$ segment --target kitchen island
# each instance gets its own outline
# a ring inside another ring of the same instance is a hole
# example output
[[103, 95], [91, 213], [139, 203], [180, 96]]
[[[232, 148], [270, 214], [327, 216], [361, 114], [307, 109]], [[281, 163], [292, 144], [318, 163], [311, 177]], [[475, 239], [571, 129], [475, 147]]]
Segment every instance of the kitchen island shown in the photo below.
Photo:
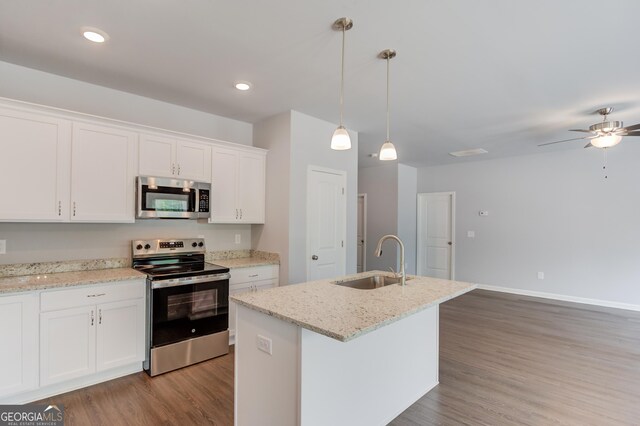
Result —
[[317, 281], [231, 296], [231, 301], [237, 303], [235, 363], [235, 425], [385, 425], [438, 384], [438, 328], [439, 304], [475, 289], [474, 284], [424, 277], [409, 276], [406, 287], [395, 284], [369, 290], [356, 289], [336, 284], [336, 282], [375, 275], [393, 276], [385, 272], [372, 271], [335, 279]]

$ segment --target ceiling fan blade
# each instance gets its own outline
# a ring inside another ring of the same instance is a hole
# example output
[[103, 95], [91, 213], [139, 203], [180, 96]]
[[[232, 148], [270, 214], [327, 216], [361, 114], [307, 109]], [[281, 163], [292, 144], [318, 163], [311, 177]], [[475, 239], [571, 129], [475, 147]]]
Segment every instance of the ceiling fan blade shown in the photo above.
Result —
[[566, 142], [570, 141], [586, 139], [590, 139], [590, 137], [582, 137], [580, 138], [575, 138], [557, 141], [546, 143], [540, 144], [537, 146], [544, 146], [549, 145]]
[[590, 130], [580, 129], [571, 129], [568, 131], [579, 132], [591, 133], [591, 131]]
[[636, 130], [640, 130], [640, 124], [635, 124], [637, 125], [628, 126], [624, 128], [623, 129], [623, 130], [630, 131]]
[[640, 131], [633, 131], [635, 132], [631, 132], [621, 135], [624, 136], [640, 136]]
[[591, 143], [590, 141], [589, 143], [584, 146], [584, 148], [587, 148], [594, 147]]

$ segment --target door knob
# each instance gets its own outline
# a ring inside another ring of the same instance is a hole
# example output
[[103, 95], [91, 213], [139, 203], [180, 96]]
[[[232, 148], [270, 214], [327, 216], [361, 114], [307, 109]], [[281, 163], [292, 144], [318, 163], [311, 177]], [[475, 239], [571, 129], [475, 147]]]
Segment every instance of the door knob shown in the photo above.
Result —
[[318, 256], [316, 255], [312, 255], [312, 260], [318, 260]]
[[453, 242], [448, 242], [448, 246], [449, 244], [451, 247], [452, 243]]

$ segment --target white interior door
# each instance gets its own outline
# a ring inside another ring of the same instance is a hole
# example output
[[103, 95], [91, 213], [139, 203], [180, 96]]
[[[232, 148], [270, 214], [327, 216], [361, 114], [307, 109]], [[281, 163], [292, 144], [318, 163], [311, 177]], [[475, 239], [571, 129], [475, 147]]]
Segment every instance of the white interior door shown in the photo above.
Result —
[[454, 279], [454, 242], [455, 192], [433, 193], [418, 194], [418, 220], [417, 227], [418, 239], [417, 255], [418, 259], [417, 270], [418, 275], [449, 279]]
[[366, 270], [366, 194], [358, 194], [357, 213], [357, 272], [359, 273]]
[[346, 185], [346, 172], [326, 169], [310, 166], [308, 170], [307, 203], [307, 281], [337, 277], [345, 274], [346, 261], [345, 257], [346, 215], [345, 189]]

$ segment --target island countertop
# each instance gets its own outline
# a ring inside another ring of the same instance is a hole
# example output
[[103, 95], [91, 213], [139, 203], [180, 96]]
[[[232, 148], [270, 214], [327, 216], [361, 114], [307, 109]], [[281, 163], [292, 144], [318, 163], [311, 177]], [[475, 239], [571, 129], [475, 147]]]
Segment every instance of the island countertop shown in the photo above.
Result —
[[405, 287], [395, 284], [371, 290], [362, 290], [336, 285], [334, 281], [340, 281], [376, 275], [394, 276], [390, 272], [368, 271], [362, 273], [293, 285], [284, 286], [255, 292], [249, 292], [230, 296], [231, 300], [239, 304], [329, 337], [345, 342], [430, 307], [459, 296], [476, 288], [477, 284], [418, 276], [409, 276]]

